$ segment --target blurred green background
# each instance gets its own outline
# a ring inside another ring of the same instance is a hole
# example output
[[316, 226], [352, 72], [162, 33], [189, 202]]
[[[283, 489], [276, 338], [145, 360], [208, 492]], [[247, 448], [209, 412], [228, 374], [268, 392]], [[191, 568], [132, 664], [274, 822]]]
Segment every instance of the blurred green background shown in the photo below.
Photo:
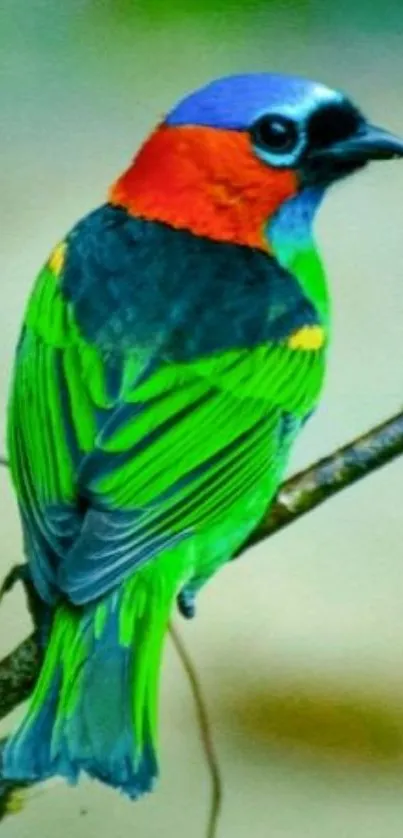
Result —
[[[180, 627], [199, 669], [206, 692], [227, 790], [219, 838], [358, 838], [400, 838], [403, 833], [403, 682], [402, 465], [398, 462], [245, 556], [218, 576], [199, 602], [199, 619]], [[273, 69], [305, 74], [349, 91], [373, 119], [403, 134], [403, 14], [401, 2], [361, 1], [228, 2], [169, 0], [2, 0], [0, 10], [1, 90], [0, 179], [2, 305], [0, 309], [0, 432], [2, 440], [11, 359], [25, 300], [34, 275], [55, 242], [78, 217], [103, 200], [107, 186], [127, 162], [150, 127], [183, 93], [215, 76], [232, 72]], [[317, 230], [333, 286], [336, 332], [323, 407], [305, 432], [293, 457], [295, 469], [400, 408], [402, 391], [403, 241], [403, 165], [378, 165], [333, 191], [320, 215]], [[145, 838], [182, 835], [203, 838], [209, 785], [201, 755], [188, 685], [168, 643], [162, 701], [162, 777], [157, 794], [134, 806], [98, 784], [83, 783], [76, 791], [59, 784], [34, 794], [26, 811], [2, 824], [3, 838], [37, 838], [141, 835]], [[21, 556], [21, 542], [17, 516], [6, 473], [1, 473], [1, 574]], [[0, 610], [0, 653], [6, 653], [30, 628], [21, 595], [15, 592]]]

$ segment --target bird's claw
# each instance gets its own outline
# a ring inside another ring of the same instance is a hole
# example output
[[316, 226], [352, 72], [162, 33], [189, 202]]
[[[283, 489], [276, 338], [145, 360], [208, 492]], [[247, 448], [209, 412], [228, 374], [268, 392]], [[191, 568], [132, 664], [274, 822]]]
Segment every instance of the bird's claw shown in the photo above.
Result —
[[195, 616], [196, 612], [195, 599], [195, 593], [188, 588], [184, 587], [180, 592], [177, 599], [178, 610], [183, 617], [187, 619], [191, 619]]
[[14, 565], [8, 573], [5, 578], [0, 588], [0, 603], [6, 594], [7, 595], [15, 586], [20, 581], [25, 587], [26, 581], [26, 567], [22, 564], [18, 565]]

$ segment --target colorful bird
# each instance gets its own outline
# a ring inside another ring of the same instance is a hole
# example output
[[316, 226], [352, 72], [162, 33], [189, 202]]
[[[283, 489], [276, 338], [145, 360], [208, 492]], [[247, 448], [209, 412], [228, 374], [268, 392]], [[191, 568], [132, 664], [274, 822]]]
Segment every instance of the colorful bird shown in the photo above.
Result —
[[6, 746], [2, 767], [6, 778], [34, 781], [58, 774], [75, 783], [82, 771], [136, 798], [152, 788], [157, 772], [157, 700], [162, 647], [175, 600], [185, 616], [193, 615], [195, 595], [214, 573], [231, 558], [262, 517], [280, 482], [294, 438], [317, 405], [322, 386], [329, 335], [329, 300], [323, 268], [312, 238], [312, 220], [328, 186], [373, 160], [403, 156], [403, 141], [372, 125], [345, 96], [311, 81], [278, 75], [251, 74], [217, 80], [181, 101], [148, 139], [126, 172], [113, 184], [106, 203], [79, 222], [55, 248], [39, 274], [29, 301], [17, 351], [9, 408], [8, 435], [12, 474], [22, 521], [29, 578], [41, 600], [40, 633], [44, 651], [43, 666], [25, 718]]

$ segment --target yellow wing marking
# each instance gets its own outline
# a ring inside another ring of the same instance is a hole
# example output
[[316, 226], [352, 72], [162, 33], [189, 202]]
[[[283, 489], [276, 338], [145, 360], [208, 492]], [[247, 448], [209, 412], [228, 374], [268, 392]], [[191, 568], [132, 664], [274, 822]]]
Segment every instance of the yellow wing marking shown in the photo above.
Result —
[[318, 325], [308, 325], [300, 328], [289, 337], [287, 341], [287, 346], [291, 349], [309, 351], [317, 350], [323, 347], [326, 341], [326, 333], [323, 327]]
[[48, 261], [48, 265], [53, 274], [57, 277], [59, 277], [62, 271], [64, 265], [67, 248], [66, 242], [63, 241], [56, 246], [52, 252], [50, 256]]

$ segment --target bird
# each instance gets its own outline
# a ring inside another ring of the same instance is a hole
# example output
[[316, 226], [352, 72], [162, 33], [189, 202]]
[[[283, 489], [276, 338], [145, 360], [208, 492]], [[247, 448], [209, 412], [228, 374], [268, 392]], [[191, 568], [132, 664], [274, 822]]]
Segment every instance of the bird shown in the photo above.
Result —
[[133, 800], [154, 788], [158, 775], [158, 693], [164, 641], [175, 606], [187, 618], [194, 616], [197, 597], [210, 578], [233, 558], [273, 501], [297, 436], [318, 405], [324, 383], [331, 330], [331, 304], [325, 271], [313, 233], [314, 218], [329, 187], [364, 168], [371, 161], [403, 157], [403, 140], [370, 122], [347, 94], [302, 77], [265, 72], [234, 75], [214, 80], [181, 99], [158, 124], [108, 192], [104, 203], [78, 222], [54, 247], [38, 274], [27, 305], [15, 357], [8, 408], [8, 452], [24, 538], [25, 578], [38, 600], [36, 617], [43, 664], [23, 720], [8, 739], [3, 754], [2, 775], [9, 780], [37, 782], [58, 774], [74, 785], [83, 774], [112, 786]]

